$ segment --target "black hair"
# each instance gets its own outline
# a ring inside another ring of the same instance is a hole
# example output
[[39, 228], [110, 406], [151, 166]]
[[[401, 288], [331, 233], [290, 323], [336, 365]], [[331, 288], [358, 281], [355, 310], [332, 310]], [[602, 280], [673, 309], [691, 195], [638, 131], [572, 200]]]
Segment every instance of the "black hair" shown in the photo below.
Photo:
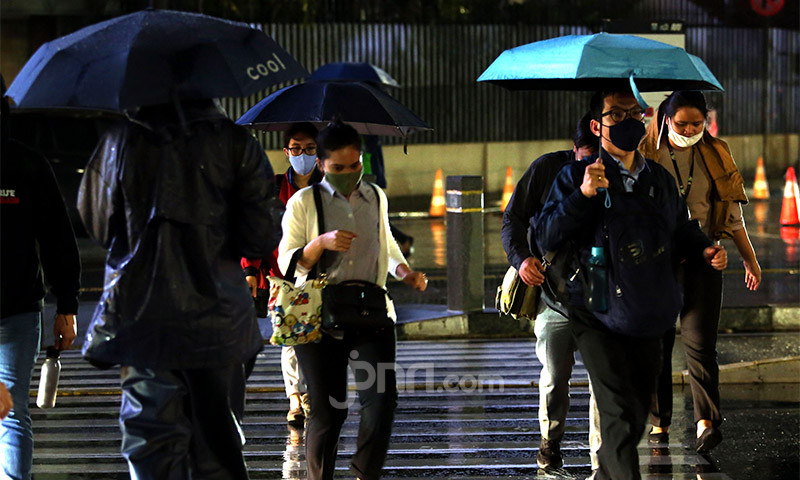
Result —
[[590, 124], [592, 117], [592, 112], [586, 112], [578, 122], [572, 138], [573, 139], [573, 143], [576, 148], [589, 147], [596, 153], [599, 149], [599, 138], [591, 131]]
[[313, 140], [316, 141], [319, 132], [317, 128], [312, 124], [308, 122], [293, 123], [284, 133], [284, 148], [288, 148], [291, 139], [299, 134], [303, 134], [309, 137]]
[[709, 109], [705, 96], [701, 91], [685, 90], [687, 91], [675, 91], [666, 97], [661, 103], [658, 108], [657, 116], [654, 120], [659, 129], [661, 129], [662, 141], [667, 137], [668, 128], [660, 128], [664, 123], [664, 118], [665, 114], [669, 118], [673, 118], [680, 108], [688, 107], [695, 108], [700, 111], [704, 118], [707, 118]]
[[362, 145], [362, 140], [360, 135], [353, 127], [338, 120], [336, 120], [320, 131], [317, 141], [318, 145], [318, 158], [323, 161], [330, 156], [330, 152], [351, 146], [360, 152]]
[[708, 107], [706, 99], [704, 95], [701, 91], [694, 91], [689, 90], [685, 91], [676, 91], [666, 97], [659, 107], [659, 111], [667, 114], [668, 117], [672, 118], [680, 108], [689, 107], [698, 109], [704, 117], [708, 117]]
[[603, 113], [604, 105], [604, 99], [609, 96], [617, 94], [626, 94], [624, 95], [632, 94], [631, 90], [602, 90], [594, 93], [591, 98], [589, 104], [589, 110], [591, 114], [591, 119], [600, 121]]

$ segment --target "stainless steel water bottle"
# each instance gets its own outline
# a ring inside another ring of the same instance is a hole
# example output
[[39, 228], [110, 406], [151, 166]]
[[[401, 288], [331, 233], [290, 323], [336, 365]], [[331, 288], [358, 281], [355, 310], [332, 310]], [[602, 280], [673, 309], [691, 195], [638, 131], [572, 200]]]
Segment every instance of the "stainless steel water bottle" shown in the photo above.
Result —
[[51, 408], [55, 406], [58, 385], [61, 367], [59, 358], [60, 352], [55, 346], [48, 346], [45, 360], [41, 370], [40, 380], [37, 398], [37, 406], [40, 408]]
[[589, 279], [588, 306], [591, 311], [605, 313], [608, 309], [608, 301], [607, 272], [605, 256], [603, 247], [592, 247], [591, 254], [589, 261]]

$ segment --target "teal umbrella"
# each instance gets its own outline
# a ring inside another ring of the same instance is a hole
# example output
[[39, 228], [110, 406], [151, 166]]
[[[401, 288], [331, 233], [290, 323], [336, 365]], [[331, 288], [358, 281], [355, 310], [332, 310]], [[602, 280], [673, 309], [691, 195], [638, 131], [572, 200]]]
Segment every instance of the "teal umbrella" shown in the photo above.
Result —
[[640, 91], [695, 90], [723, 90], [722, 86], [701, 59], [688, 53], [683, 49], [660, 42], [631, 35], [600, 33], [592, 35], [570, 35], [531, 43], [506, 50], [481, 74], [477, 81], [496, 84], [512, 90], [558, 90], [593, 91], [631, 88], [641, 104], [645, 103], [639, 96]]

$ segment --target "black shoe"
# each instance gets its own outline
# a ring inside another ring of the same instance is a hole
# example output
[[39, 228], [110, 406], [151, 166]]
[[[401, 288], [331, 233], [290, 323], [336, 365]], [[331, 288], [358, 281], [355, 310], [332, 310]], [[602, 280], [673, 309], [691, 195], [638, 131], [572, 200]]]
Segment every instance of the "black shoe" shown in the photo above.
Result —
[[661, 432], [659, 433], [648, 433], [648, 443], [652, 445], [659, 444], [669, 444], [669, 432]]
[[721, 431], [713, 426], [706, 429], [701, 436], [696, 439], [696, 451], [699, 453], [708, 453], [718, 445], [722, 441], [723, 437]]
[[556, 441], [551, 441], [542, 439], [540, 445], [539, 451], [537, 454], [537, 463], [540, 468], [546, 470], [557, 469], [563, 467], [563, 459], [560, 450], [560, 443]]

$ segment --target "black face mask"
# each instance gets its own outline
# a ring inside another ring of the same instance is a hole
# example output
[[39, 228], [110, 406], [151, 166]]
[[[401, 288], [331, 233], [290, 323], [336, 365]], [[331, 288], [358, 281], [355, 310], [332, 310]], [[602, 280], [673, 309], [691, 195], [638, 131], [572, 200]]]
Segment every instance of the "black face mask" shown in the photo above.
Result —
[[621, 122], [609, 127], [609, 139], [613, 145], [621, 150], [628, 152], [635, 151], [646, 132], [643, 122], [637, 120], [632, 118], [628, 118]]

